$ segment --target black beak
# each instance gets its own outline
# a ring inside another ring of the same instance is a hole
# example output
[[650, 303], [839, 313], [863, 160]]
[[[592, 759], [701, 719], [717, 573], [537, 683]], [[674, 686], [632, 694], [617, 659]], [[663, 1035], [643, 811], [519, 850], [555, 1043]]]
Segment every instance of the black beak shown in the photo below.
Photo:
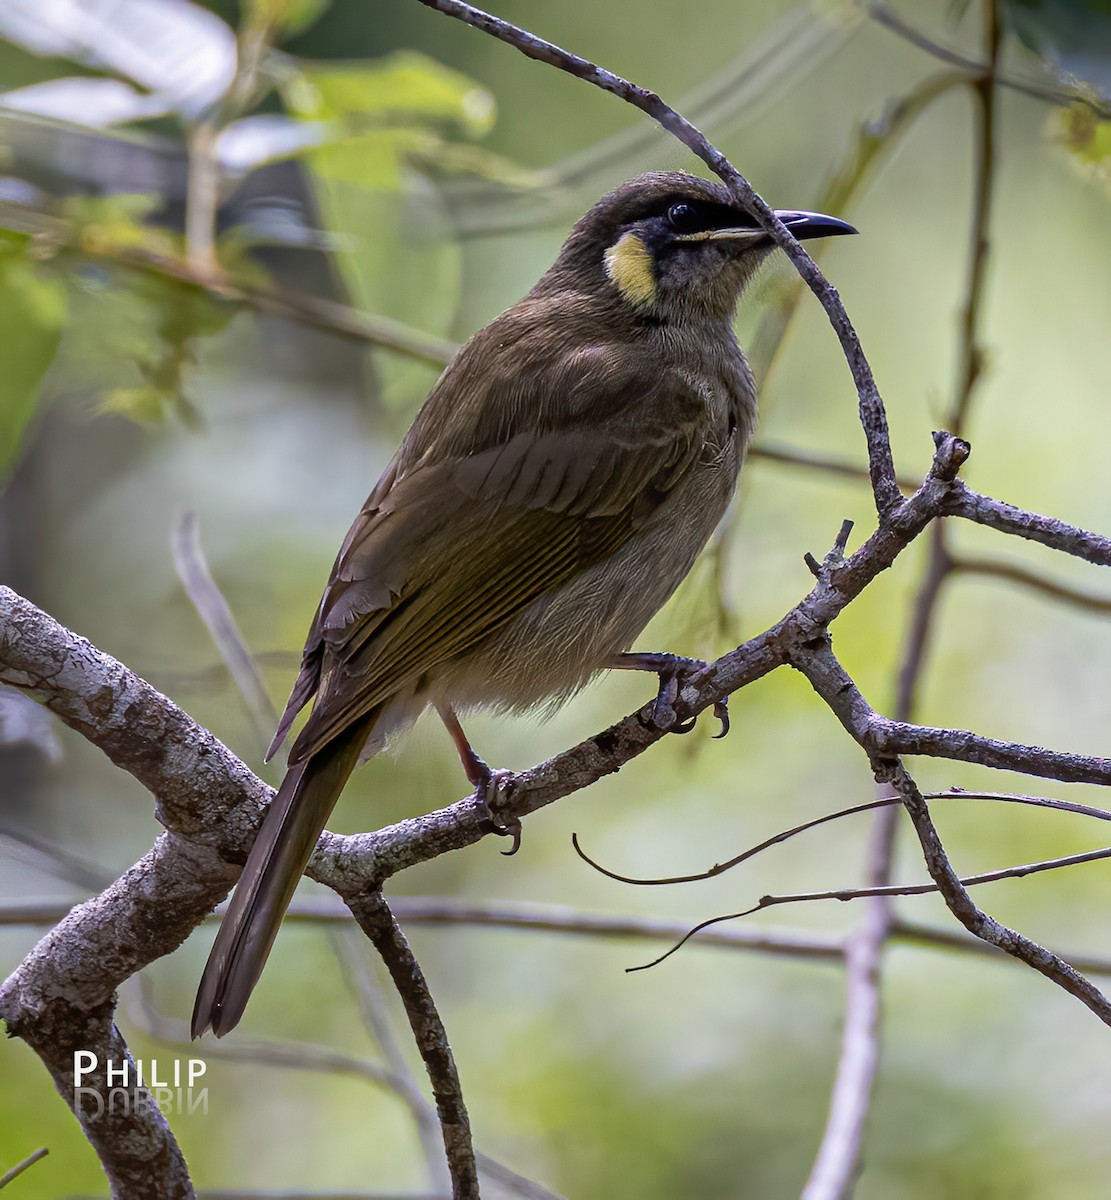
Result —
[[785, 210], [776, 210], [775, 214], [798, 240], [813, 238], [859, 233], [857, 229], [846, 222], [834, 217], [816, 212]]

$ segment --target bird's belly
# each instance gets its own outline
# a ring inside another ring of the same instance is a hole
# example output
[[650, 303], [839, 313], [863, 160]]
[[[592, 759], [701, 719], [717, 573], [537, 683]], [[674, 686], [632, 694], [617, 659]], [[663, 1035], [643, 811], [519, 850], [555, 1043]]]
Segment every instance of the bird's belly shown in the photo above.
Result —
[[614, 655], [626, 650], [678, 587], [723, 516], [733, 492], [738, 469], [728, 457], [700, 467], [617, 552], [531, 604], [491, 638], [443, 672], [436, 682], [435, 693], [461, 709], [478, 706], [523, 709], [564, 700], [587, 682]]

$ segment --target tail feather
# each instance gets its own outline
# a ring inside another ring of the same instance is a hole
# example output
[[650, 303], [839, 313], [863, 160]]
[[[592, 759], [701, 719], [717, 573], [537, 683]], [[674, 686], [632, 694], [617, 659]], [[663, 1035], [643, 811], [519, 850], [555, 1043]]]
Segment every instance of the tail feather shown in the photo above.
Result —
[[288, 771], [266, 814], [216, 938], [199, 986], [190, 1030], [194, 1039], [210, 1029], [219, 1037], [236, 1027], [263, 969], [298, 882], [338, 798], [358, 759], [377, 714], [372, 714], [347, 729], [314, 756]]

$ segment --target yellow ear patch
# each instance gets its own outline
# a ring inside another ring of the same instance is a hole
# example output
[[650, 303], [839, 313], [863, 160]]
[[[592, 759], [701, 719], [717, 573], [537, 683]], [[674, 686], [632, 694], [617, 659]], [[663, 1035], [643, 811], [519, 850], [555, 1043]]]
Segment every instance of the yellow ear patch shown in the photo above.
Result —
[[650, 306], [657, 301], [657, 290], [651, 255], [643, 240], [633, 232], [627, 232], [605, 252], [604, 260], [607, 274], [617, 287], [626, 301], [633, 305]]

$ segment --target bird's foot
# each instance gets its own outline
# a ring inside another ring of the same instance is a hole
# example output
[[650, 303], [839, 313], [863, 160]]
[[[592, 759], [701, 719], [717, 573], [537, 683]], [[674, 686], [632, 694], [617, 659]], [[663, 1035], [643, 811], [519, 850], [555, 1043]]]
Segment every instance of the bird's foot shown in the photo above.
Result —
[[505, 856], [512, 856], [520, 849], [523, 829], [520, 819], [512, 814], [507, 818], [499, 816], [500, 802], [508, 797], [514, 774], [511, 770], [489, 768], [482, 759], [475, 755], [475, 763], [481, 769], [477, 778], [471, 781], [475, 783], [475, 796], [480, 801], [485, 812], [479, 823], [482, 830], [504, 837], [512, 838], [510, 849], [500, 852]]
[[507, 799], [514, 773], [507, 770], [490, 768], [471, 746], [451, 705], [444, 702], [436, 705], [439, 714], [454, 742], [467, 778], [475, 788], [475, 797], [481, 803], [486, 815], [480, 819], [480, 827], [485, 831], [513, 839], [510, 849], [501, 853], [506, 856], [513, 856], [521, 847], [522, 827], [519, 818], [512, 816], [505, 820], [499, 818], [498, 811], [501, 802]]
[[[660, 683], [659, 690], [648, 717], [654, 726], [664, 732], [687, 734], [694, 729], [697, 717], [684, 722], [679, 720], [675, 705], [685, 686], [699, 686], [713, 675], [713, 665], [700, 660], [667, 653], [625, 653], [617, 656], [610, 664], [613, 668], [650, 671], [658, 675]], [[727, 697], [714, 703], [713, 713], [722, 726], [714, 738], [725, 738], [730, 728]]]

